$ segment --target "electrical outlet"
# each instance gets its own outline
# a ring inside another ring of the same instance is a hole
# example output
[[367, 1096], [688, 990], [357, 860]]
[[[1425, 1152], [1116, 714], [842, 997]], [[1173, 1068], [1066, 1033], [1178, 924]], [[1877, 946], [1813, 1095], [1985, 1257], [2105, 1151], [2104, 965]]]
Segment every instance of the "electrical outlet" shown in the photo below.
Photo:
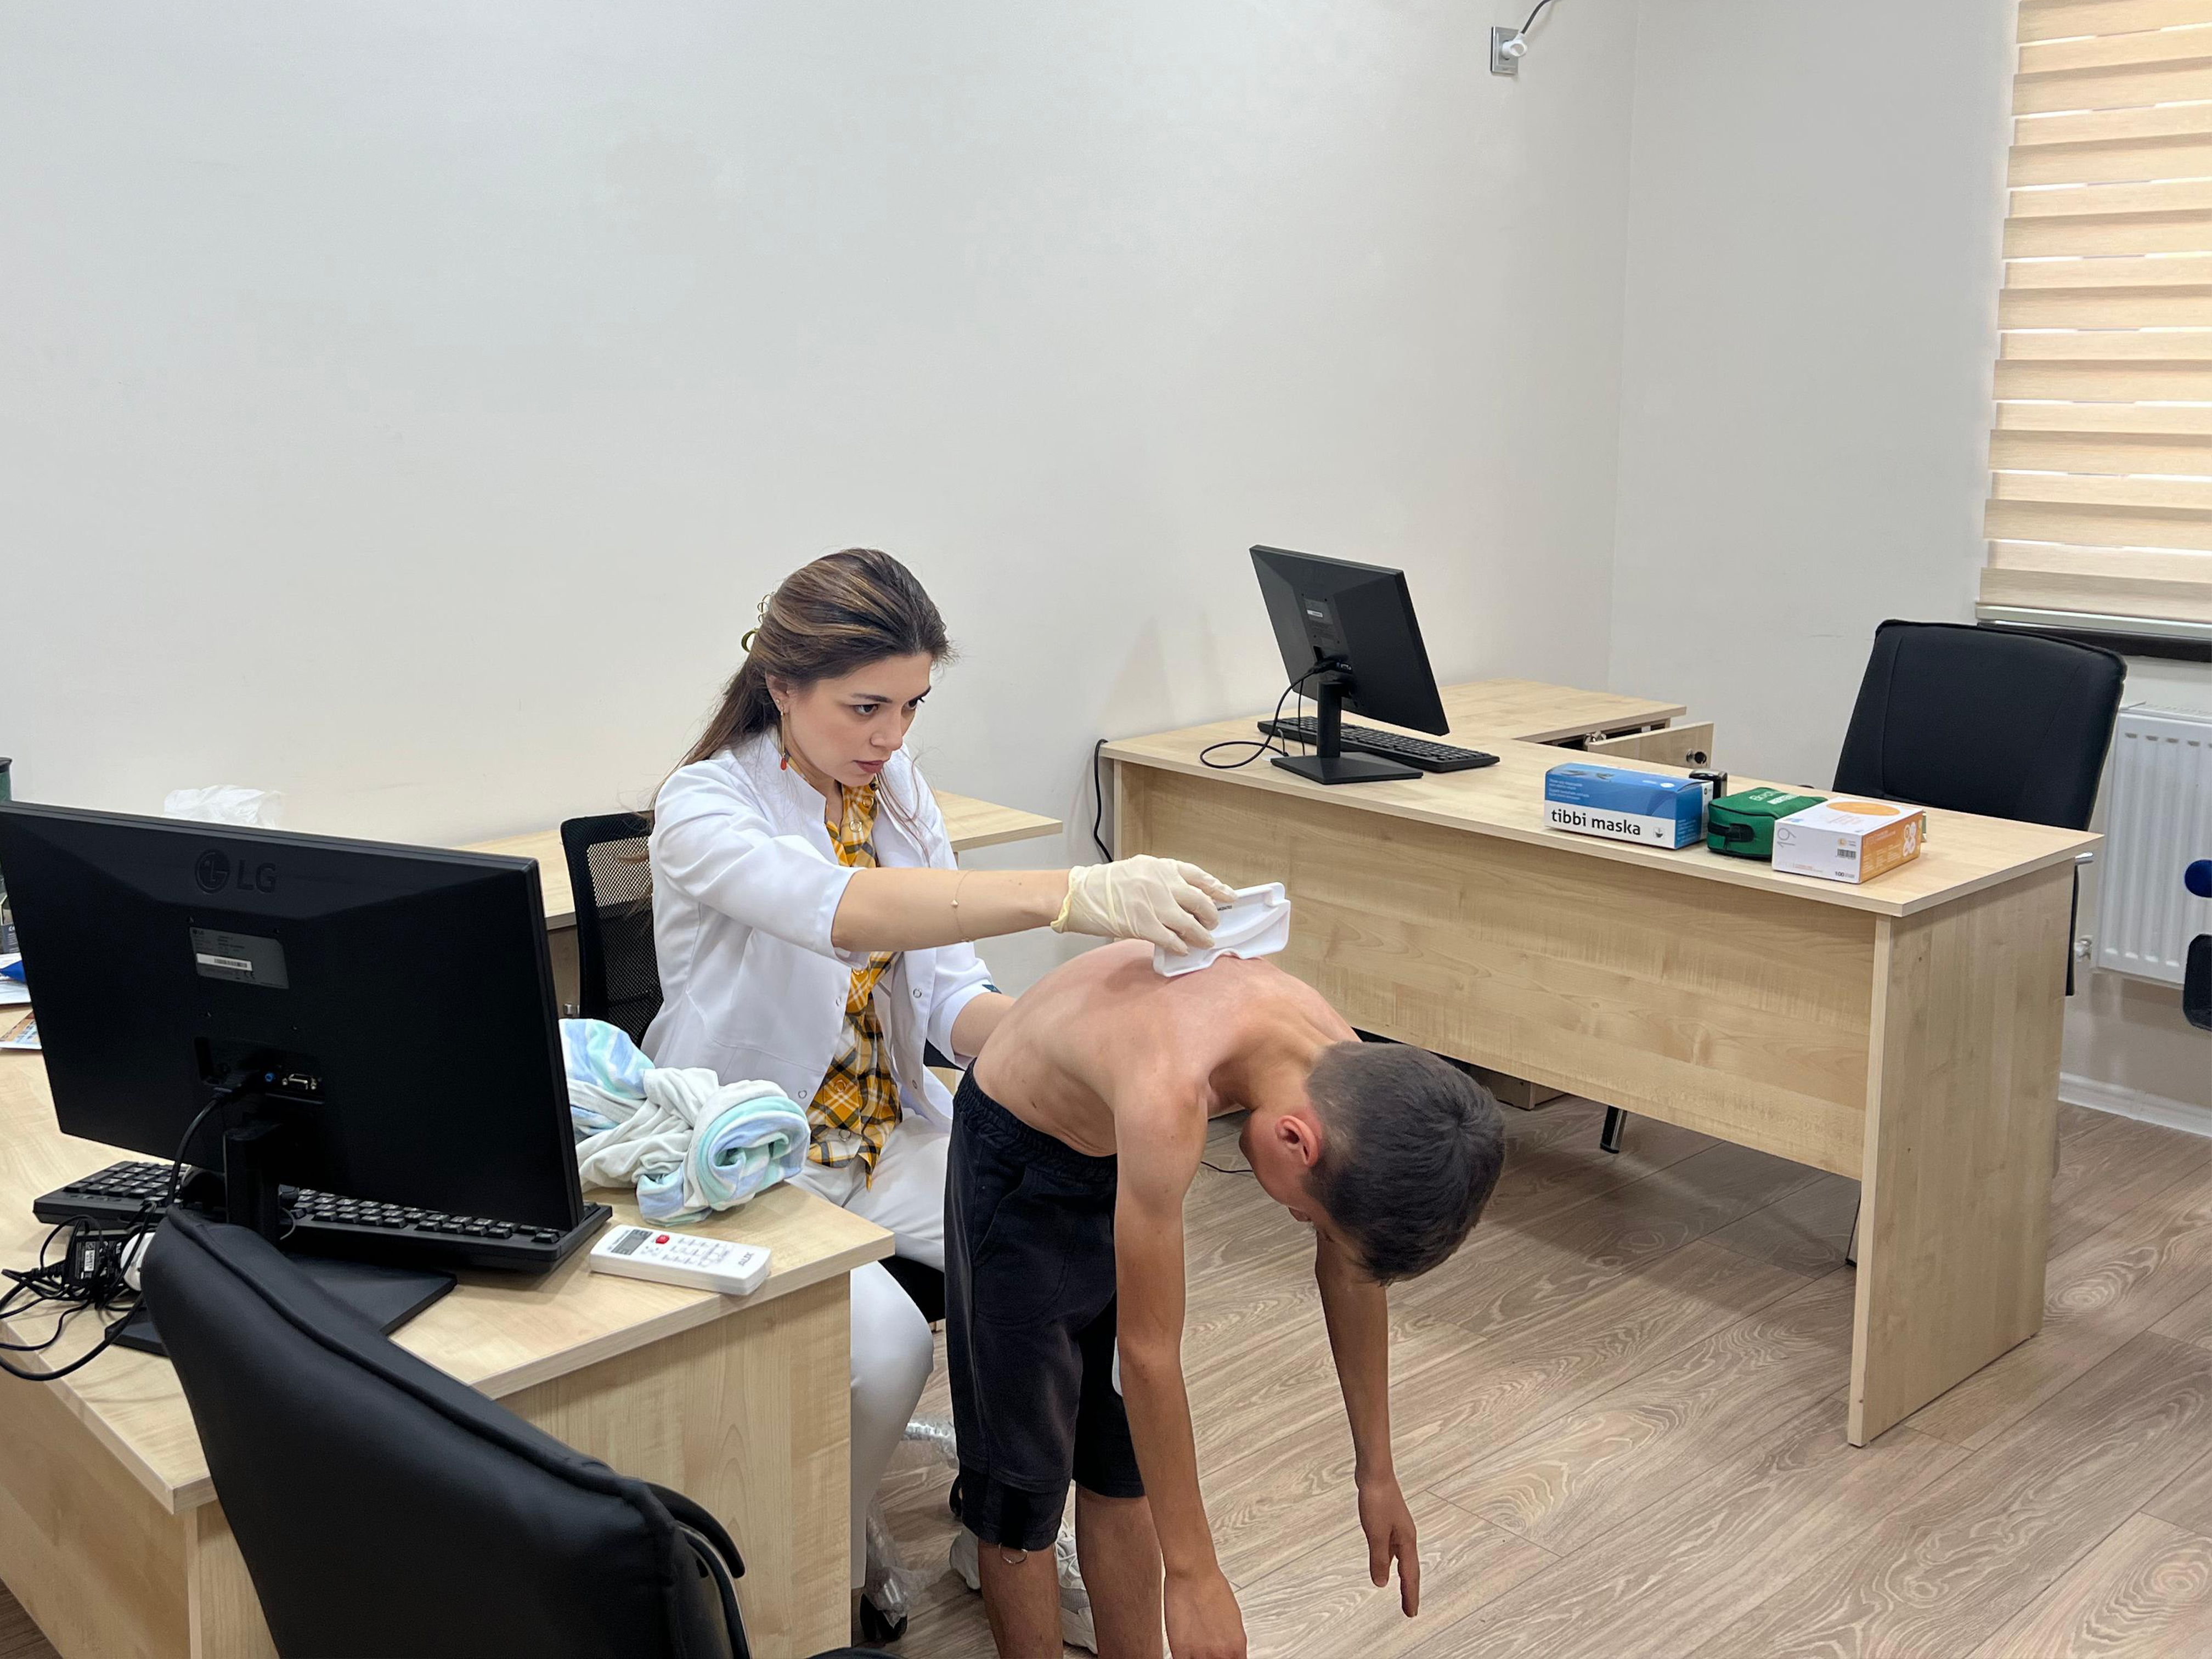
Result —
[[[1493, 26], [1491, 30], [1490, 45], [1490, 69], [1492, 75], [1517, 76], [1518, 60], [1526, 49], [1519, 30], [1510, 26]], [[1508, 49], [1508, 41], [1519, 46], [1518, 51]]]

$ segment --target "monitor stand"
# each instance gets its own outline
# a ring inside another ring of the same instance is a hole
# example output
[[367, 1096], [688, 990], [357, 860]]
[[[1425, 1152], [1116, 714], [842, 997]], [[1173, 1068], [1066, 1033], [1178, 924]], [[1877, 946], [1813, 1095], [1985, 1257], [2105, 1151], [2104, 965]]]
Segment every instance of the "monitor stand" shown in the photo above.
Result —
[[1275, 756], [1273, 765], [1324, 785], [1419, 779], [1424, 775], [1418, 769], [1400, 763], [1366, 755], [1344, 753], [1341, 745], [1342, 676], [1334, 671], [1322, 677], [1316, 694], [1317, 752], [1305, 756]]
[[[386, 1334], [453, 1290], [458, 1279], [451, 1273], [321, 1257], [289, 1255], [288, 1259], [328, 1294], [355, 1310]], [[272, 1151], [285, 1133], [282, 1121], [249, 1108], [244, 1121], [225, 1132], [223, 1199], [220, 1219], [251, 1228], [281, 1249], [288, 1229]], [[114, 1339], [118, 1345], [159, 1355], [165, 1352], [149, 1308], [142, 1302], [124, 1321]], [[239, 1097], [252, 1102], [256, 1092], [248, 1091]]]
[[[451, 1273], [406, 1268], [331, 1258], [287, 1255], [289, 1261], [328, 1294], [363, 1316], [386, 1335], [444, 1296], [458, 1281]], [[150, 1310], [143, 1301], [124, 1320], [115, 1339], [117, 1345], [157, 1355], [167, 1354]]]

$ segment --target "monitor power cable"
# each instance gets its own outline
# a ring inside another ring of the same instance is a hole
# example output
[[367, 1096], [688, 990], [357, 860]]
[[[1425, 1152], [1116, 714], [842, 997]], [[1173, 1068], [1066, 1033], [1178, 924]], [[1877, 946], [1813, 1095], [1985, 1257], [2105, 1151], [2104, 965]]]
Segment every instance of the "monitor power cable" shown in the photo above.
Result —
[[179, 1193], [185, 1152], [206, 1118], [242, 1091], [241, 1082], [222, 1085], [188, 1125], [172, 1164], [166, 1196], [157, 1204], [151, 1197], [142, 1202], [137, 1218], [120, 1231], [82, 1216], [56, 1224], [42, 1243], [37, 1265], [27, 1270], [0, 1269], [9, 1287], [0, 1294], [0, 1320], [49, 1307], [56, 1310], [54, 1328], [40, 1340], [22, 1342], [0, 1340], [0, 1355], [42, 1353], [60, 1341], [75, 1316], [89, 1310], [109, 1317], [99, 1342], [67, 1364], [41, 1370], [25, 1369], [0, 1356], [0, 1371], [26, 1381], [52, 1382], [84, 1368], [111, 1347], [140, 1300], [140, 1292], [130, 1285], [125, 1274]]
[[[1270, 752], [1287, 757], [1289, 752], [1279, 736], [1271, 734], [1257, 738], [1227, 738], [1206, 746], [1198, 758], [1210, 769], [1224, 770], [1243, 769]], [[1319, 660], [1289, 682], [1278, 699], [1271, 725], [1281, 722], [1284, 703], [1296, 693], [1303, 708], [1304, 684], [1316, 676], [1340, 666], [1340, 658]], [[1241, 759], [1219, 762], [1211, 757], [1218, 750], [1241, 748], [1249, 751]]]
[[[1238, 769], [1270, 753], [1288, 756], [1289, 750], [1280, 738], [1271, 736], [1255, 739], [1225, 739], [1206, 746], [1199, 758], [1210, 769]], [[1091, 766], [1094, 811], [1090, 838], [1103, 860], [1111, 862], [1115, 856], [1103, 837], [1103, 748], [1109, 739], [1102, 736], [1094, 742]], [[1278, 699], [1273, 719], [1280, 720], [1284, 703], [1296, 692], [1299, 694], [1301, 713], [1304, 696], [1300, 688], [1317, 674], [1340, 665], [1333, 659], [1319, 662], [1290, 682]], [[1224, 762], [1210, 758], [1223, 749], [1244, 749], [1249, 751], [1241, 760]]]

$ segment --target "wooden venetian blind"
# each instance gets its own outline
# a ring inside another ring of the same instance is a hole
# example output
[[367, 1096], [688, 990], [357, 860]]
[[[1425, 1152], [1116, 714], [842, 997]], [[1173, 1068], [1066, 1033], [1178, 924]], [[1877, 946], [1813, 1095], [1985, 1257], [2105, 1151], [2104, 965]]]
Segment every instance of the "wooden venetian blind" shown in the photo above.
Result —
[[1984, 614], [2018, 621], [2194, 635], [2212, 632], [2212, 0], [2021, 0], [2001, 329], [1986, 533], [1992, 545], [1980, 588]]

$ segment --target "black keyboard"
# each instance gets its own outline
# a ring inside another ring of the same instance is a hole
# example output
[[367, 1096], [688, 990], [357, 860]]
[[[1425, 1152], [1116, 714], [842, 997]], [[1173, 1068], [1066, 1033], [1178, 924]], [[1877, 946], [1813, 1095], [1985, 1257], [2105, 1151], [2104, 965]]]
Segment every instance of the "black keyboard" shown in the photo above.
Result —
[[[1340, 729], [1340, 745], [1345, 751], [1359, 752], [1394, 760], [1425, 771], [1442, 773], [1477, 769], [1498, 763], [1498, 756], [1374, 728], [1344, 723]], [[1257, 728], [1264, 734], [1287, 742], [1298, 742], [1311, 747], [1319, 743], [1317, 723], [1312, 717], [1301, 716], [1289, 719], [1261, 720]]]
[[[289, 1186], [280, 1188], [280, 1196], [295, 1224], [283, 1243], [302, 1255], [366, 1260], [397, 1266], [447, 1269], [466, 1267], [531, 1273], [549, 1271], [592, 1237], [612, 1216], [606, 1205], [588, 1204], [580, 1225], [563, 1230], [358, 1200]], [[34, 1200], [34, 1216], [49, 1224], [81, 1218], [124, 1226], [138, 1219], [149, 1200], [158, 1206], [167, 1191], [171, 1165], [158, 1163], [125, 1162], [113, 1164]]]

